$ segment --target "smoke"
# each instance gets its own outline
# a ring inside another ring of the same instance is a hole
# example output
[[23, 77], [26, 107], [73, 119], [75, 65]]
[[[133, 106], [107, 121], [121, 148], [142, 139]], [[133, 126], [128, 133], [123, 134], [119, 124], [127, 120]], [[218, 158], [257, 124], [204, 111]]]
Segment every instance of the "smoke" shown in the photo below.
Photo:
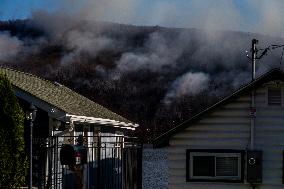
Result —
[[[79, 62], [93, 61], [104, 51], [117, 53], [116, 57], [108, 62], [113, 65], [110, 67], [103, 64], [94, 62], [97, 74], [107, 79], [118, 80], [125, 74], [139, 72], [145, 70], [158, 74], [161, 78], [165, 78], [167, 84], [166, 88], [165, 101], [169, 102], [175, 98], [188, 95], [198, 95], [204, 88], [198, 88], [195, 86], [203, 86], [208, 87], [214, 85], [210, 93], [219, 95], [226, 92], [230, 85], [235, 89], [246, 81], [243, 76], [249, 76], [249, 61], [245, 56], [245, 51], [250, 49], [250, 40], [257, 35], [236, 32], [216, 31], [229, 26], [233, 29], [240, 23], [241, 17], [232, 1], [227, 1], [221, 8], [231, 7], [224, 12], [220, 11], [217, 3], [213, 3], [206, 16], [201, 16], [198, 21], [200, 21], [199, 27], [209, 28], [206, 30], [195, 30], [177, 29], [173, 30], [157, 27], [151, 31], [147, 31], [142, 37], [143, 42], [136, 46], [137, 41], [131, 42], [131, 37], [140, 35], [138, 29], [132, 26], [120, 25], [102, 22], [93, 21], [87, 19], [99, 20], [104, 18], [103, 13], [99, 17], [99, 12], [93, 13], [88, 11], [94, 6], [89, 5], [84, 11], [81, 10], [75, 13], [71, 14], [67, 12], [57, 12], [53, 14], [38, 11], [33, 14], [33, 19], [38, 25], [42, 26], [48, 35], [50, 41], [58, 42], [64, 45], [64, 50], [61, 56], [61, 65], [67, 67], [70, 63]], [[170, 10], [169, 4], [162, 6], [160, 3], [159, 8], [157, 20], [163, 21], [163, 16], [162, 9]], [[104, 6], [111, 10], [110, 4], [106, 3], [102, 3], [99, 7]], [[202, 5], [196, 1], [191, 5], [196, 8]], [[263, 66], [259, 66], [259, 70], [268, 70]], [[238, 22], [230, 22], [232, 17]], [[206, 78], [212, 78], [210, 82]], [[98, 3], [97, 0], [91, 3]], [[175, 15], [175, 10], [174, 12], [170, 13]], [[97, 14], [96, 18], [92, 17]], [[185, 86], [187, 82], [188, 87]]]
[[65, 12], [56, 12], [52, 14], [44, 11], [38, 11], [34, 12], [32, 18], [35, 23], [41, 28], [43, 28], [48, 35], [48, 39], [56, 43], [63, 43], [66, 50], [66, 53], [62, 55], [61, 64], [64, 65], [79, 60], [82, 56], [86, 56], [95, 57], [100, 52], [104, 50], [112, 51], [116, 49], [120, 49], [123, 42], [119, 42], [104, 34], [105, 28], [107, 24], [85, 20], [89, 18], [88, 12], [84, 13], [82, 9], [81, 11], [73, 13]]
[[[233, 0], [203, 1], [198, 0], [182, 1], [172, 1], [166, 0], [146, 1], [150, 5], [145, 5], [146, 0], [72, 0], [72, 8], [70, 8], [69, 0], [65, 0], [60, 10], [50, 13], [38, 10], [32, 14], [31, 20], [46, 32], [43, 39], [31, 42], [31, 46], [24, 45], [24, 52], [44, 56], [45, 61], [35, 60], [32, 56], [32, 66], [36, 66], [47, 74], [55, 74], [49, 78], [58, 80], [82, 92], [83, 94], [116, 110], [127, 112], [123, 115], [132, 115], [143, 124], [151, 125], [151, 120], [158, 125], [167, 125], [174, 116], [182, 112], [189, 116], [189, 109], [197, 112], [217, 99], [227, 95], [243, 84], [250, 81], [251, 65], [246, 56], [246, 50], [250, 51], [251, 39], [255, 38], [259, 39], [259, 48], [264, 48], [272, 44], [284, 44], [282, 39], [245, 32], [255, 32], [284, 38], [283, 8], [284, 2], [273, 0], [269, 1], [257, 0], [237, 1]], [[6, 54], [7, 48], [2, 41], [4, 36], [0, 35], [0, 60], [17, 56], [26, 40], [21, 41], [15, 37], [5, 34], [6, 41], [13, 46]], [[278, 65], [281, 52], [273, 55], [270, 51], [268, 56], [257, 62], [257, 76]], [[49, 43], [58, 45], [60, 48], [59, 52], [53, 49], [45, 48]], [[155, 25], [171, 27], [171, 28], [157, 27], [148, 27], [144, 25]], [[128, 24], [143, 25], [145, 27], [137, 27]], [[198, 28], [190, 29], [172, 28], [173, 27]], [[59, 64], [53, 63], [58, 56]], [[183, 106], [184, 110], [180, 109], [176, 104]], [[225, 30], [240, 31], [244, 32], [229, 32]], [[166, 124], [158, 124], [160, 119]]]
[[64, 12], [59, 11], [52, 13], [47, 12], [42, 10], [38, 10], [33, 12], [31, 18], [38, 26], [40, 28], [46, 32], [50, 38], [56, 40], [60, 40], [64, 35], [66, 31], [68, 31], [78, 23], [80, 22], [80, 19], [76, 16], [73, 17], [72, 14], [62, 11]]
[[110, 21], [118, 23], [129, 23], [134, 22], [137, 17], [137, 13], [139, 8], [139, 3], [138, 1], [130, 0], [107, 0], [109, 1], [101, 0], [87, 0], [85, 4], [84, 8], [79, 11], [81, 18], [82, 16], [89, 20], [102, 21]]
[[[279, 1], [250, 0], [237, 3], [233, 0], [206, 1], [194, 0], [188, 2], [162, 1], [158, 0], [151, 2], [153, 6], [146, 6], [143, 0], [134, 1], [130, 0], [94, 0], [74, 1], [66, 0], [61, 3], [60, 9], [51, 13], [38, 10], [33, 13], [31, 19], [47, 33], [46, 40], [63, 45], [63, 50], [59, 61], [61, 66], [67, 66], [71, 63], [85, 60], [94, 61], [101, 52], [105, 51], [117, 53], [111, 61], [112, 66], [96, 65], [97, 72], [108, 79], [110, 73], [116, 81], [121, 75], [146, 70], [160, 75], [167, 83], [165, 98], [169, 100], [175, 97], [180, 97], [186, 95], [198, 95], [206, 87], [215, 86], [212, 91], [225, 91], [230, 84], [235, 88], [244, 83], [244, 77], [249, 75], [250, 67], [245, 55], [245, 51], [250, 49], [250, 42], [253, 37], [260, 37], [259, 35], [234, 32], [226, 32], [222, 30], [253, 31], [283, 37], [284, 25], [282, 20], [284, 4]], [[187, 27], [204, 28], [204, 30], [184, 30], [180, 29], [172, 30], [158, 27], [152, 31], [145, 32], [142, 44], [136, 46], [129, 43], [129, 36], [140, 35], [135, 29], [120, 26], [100, 21], [109, 21], [119, 23], [128, 23], [146, 25], [159, 25], [179, 27]], [[25, 42], [3, 33], [0, 38], [4, 42], [0, 44], [1, 51], [0, 60], [5, 60], [17, 55], [21, 51]], [[267, 59], [258, 65], [258, 73], [268, 70], [271, 66], [266, 66]], [[33, 49], [38, 49], [43, 43], [39, 41], [32, 44]], [[263, 36], [260, 40], [266, 45], [270, 43]], [[29, 51], [25, 45], [25, 52]]]
[[66, 64], [73, 61], [77, 58], [82, 54], [84, 54], [91, 57], [96, 57], [96, 55], [100, 52], [104, 50], [114, 51], [116, 46], [118, 45], [116, 41], [106, 36], [98, 36], [94, 33], [90, 31], [89, 31], [72, 30], [67, 33], [66, 40], [65, 44], [67, 48], [72, 50], [71, 53], [68, 53], [63, 56], [62, 59], [61, 63]]
[[184, 1], [167, 1], [159, 0], [155, 1], [135, 0], [86, 0], [82, 1], [68, 0], [64, 0], [59, 2], [53, 2], [59, 4], [57, 10], [51, 14], [55, 17], [51, 21], [41, 12], [34, 13], [32, 17], [40, 22], [51, 26], [55, 31], [68, 29], [70, 25], [82, 20], [105, 21], [120, 23], [142, 25], [158, 25], [170, 27], [191, 27], [209, 30], [231, 30], [238, 31], [255, 32], [283, 37], [283, 31], [284, 27], [283, 14], [284, 2], [277, 0], [253, 0], [237, 1], [233, 0], [203, 1], [198, 0]]
[[23, 49], [23, 42], [18, 39], [17, 37], [13, 37], [8, 33], [3, 32], [1, 33], [0, 34], [0, 61], [8, 61], [15, 58]]
[[[136, 1], [130, 0], [111, 0], [107, 1], [103, 0], [88, 0], [82, 1], [64, 0], [60, 7], [57, 11], [50, 13], [42, 11], [35, 11], [32, 15], [32, 19], [48, 32], [51, 37], [57, 40], [63, 40], [67, 48], [73, 52], [64, 55], [61, 62], [64, 64], [77, 58], [83, 53], [94, 57], [101, 51], [108, 49], [121, 49], [124, 45], [124, 41], [118, 41], [103, 34], [105, 27], [101, 25], [91, 26], [88, 22], [82, 23], [82, 21], [109, 21], [119, 23], [131, 23], [143, 25], [159, 25], [179, 27], [187, 27], [204, 28], [206, 32], [205, 41], [201, 48], [218, 41], [220, 46], [226, 45], [227, 50], [241, 46], [226, 43], [226, 37], [223, 42], [219, 40], [223, 34], [222, 30], [247, 31], [257, 32], [279, 36], [283, 36], [284, 24], [282, 20], [283, 14], [284, 3], [276, 0], [268, 1], [250, 0], [237, 3], [233, 0], [205, 1], [194, 0], [186, 2], [156, 1], [147, 6], [143, 0]], [[119, 71], [132, 71], [146, 68], [152, 70], [157, 71], [165, 66], [174, 65], [179, 57], [183, 50], [181, 45], [188, 42], [187, 36], [182, 34], [180, 37], [175, 37], [176, 41], [171, 44], [167, 44], [161, 35], [157, 33], [150, 36], [146, 45], [142, 50], [125, 52], [117, 63], [117, 67]], [[200, 57], [197, 52], [194, 56]]]
[[206, 2], [204, 1], [192, 0], [188, 7], [191, 11], [186, 12], [186, 18], [189, 18], [185, 24], [190, 27], [194, 27], [201, 28], [208, 30], [240, 30], [242, 19], [240, 11], [237, 7], [234, 0], [228, 0], [208, 1]]
[[260, 31], [266, 34], [268, 34], [274, 36], [284, 37], [284, 20], [282, 19], [284, 15], [283, 10], [284, 6], [284, 2], [275, 0], [269, 1], [262, 0], [260, 1], [256, 0], [252, 0], [251, 6], [255, 6], [255, 10], [259, 17], [260, 18], [258, 24], [256, 21], [255, 28], [257, 29], [252, 31]]
[[[138, 71], [142, 69], [147, 69], [154, 72], [158, 72], [162, 71], [162, 68], [167, 66], [172, 68], [176, 66], [176, 60], [182, 55], [183, 49], [169, 41], [163, 36], [158, 32], [153, 32], [149, 37], [146, 42], [144, 46], [140, 51], [136, 52], [127, 52], [122, 55], [119, 61], [116, 62], [117, 66], [118, 72], [122, 73], [129, 72]], [[178, 43], [178, 39], [173, 42]]]
[[164, 100], [167, 104], [168, 103], [173, 99], [179, 98], [185, 96], [191, 96], [199, 94], [199, 93], [208, 88], [209, 79], [209, 75], [205, 74], [201, 72], [197, 73], [194, 73], [188, 72], [175, 80], [172, 85], [170, 90], [167, 94]]
[[99, 38], [94, 35], [93, 33], [89, 32], [72, 31], [70, 32], [69, 33], [67, 39], [67, 47], [72, 48], [70, 49], [75, 49], [79, 51], [86, 52], [89, 54], [97, 54], [100, 50], [107, 49], [113, 50], [111, 49], [113, 45], [112, 42], [112, 40], [108, 38], [103, 36]]

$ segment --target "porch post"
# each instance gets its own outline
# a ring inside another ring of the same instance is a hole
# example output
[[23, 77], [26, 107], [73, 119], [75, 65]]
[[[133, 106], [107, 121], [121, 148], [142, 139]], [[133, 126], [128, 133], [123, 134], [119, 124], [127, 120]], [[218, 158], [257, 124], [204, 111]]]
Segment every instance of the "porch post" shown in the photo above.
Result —
[[30, 120], [30, 132], [29, 145], [30, 149], [29, 147], [29, 189], [32, 189], [32, 150], [33, 152], [32, 148], [32, 144], [33, 134], [32, 135], [33, 129], [33, 122], [34, 121]]

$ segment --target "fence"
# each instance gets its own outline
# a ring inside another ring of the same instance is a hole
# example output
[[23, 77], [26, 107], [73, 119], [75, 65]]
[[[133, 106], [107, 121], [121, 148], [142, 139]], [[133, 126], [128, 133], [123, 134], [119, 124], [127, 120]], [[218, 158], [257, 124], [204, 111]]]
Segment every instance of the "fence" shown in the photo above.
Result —
[[61, 136], [59, 137], [50, 137], [47, 142], [43, 153], [40, 153], [45, 156], [40, 158], [42, 163], [45, 164], [44, 169], [39, 169], [41, 173], [34, 173], [40, 175], [37, 184], [37, 188], [68, 189], [82, 189], [80, 188], [89, 189], [142, 189], [142, 149], [135, 138], [130, 138], [123, 136], [84, 136], [83, 144], [87, 151], [87, 163], [83, 165], [68, 166], [60, 164], [60, 150], [64, 144], [71, 144], [76, 145], [78, 136]]

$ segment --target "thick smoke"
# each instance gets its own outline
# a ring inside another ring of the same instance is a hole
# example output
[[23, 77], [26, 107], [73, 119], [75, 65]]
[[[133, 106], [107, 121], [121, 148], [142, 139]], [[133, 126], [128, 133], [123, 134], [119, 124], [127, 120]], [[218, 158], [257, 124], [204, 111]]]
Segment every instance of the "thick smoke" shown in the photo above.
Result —
[[23, 42], [16, 37], [11, 37], [9, 33], [0, 33], [0, 61], [8, 61], [15, 58], [23, 49]]
[[37, 11], [33, 13], [33, 21], [46, 31], [50, 39], [56, 43], [60, 42], [63, 43], [66, 49], [66, 53], [62, 55], [61, 63], [64, 65], [77, 61], [83, 56], [96, 57], [97, 54], [104, 50], [112, 51], [116, 49], [122, 48], [120, 43], [124, 43], [113, 39], [107, 35], [103, 34], [105, 26], [107, 28], [107, 24], [86, 20], [88, 17], [80, 12], [77, 12], [72, 14], [65, 12], [57, 12], [53, 14], [48, 13], [43, 11]]
[[117, 68], [120, 73], [138, 71], [143, 69], [147, 69], [156, 72], [162, 71], [162, 68], [166, 66], [173, 68], [176, 66], [176, 60], [182, 55], [183, 49], [176, 45], [176, 42], [178, 42], [178, 39], [173, 42], [175, 43], [169, 42], [167, 38], [166, 40], [160, 33], [156, 32], [150, 35], [144, 47], [140, 51], [136, 52], [127, 52], [122, 55], [119, 61], [117, 61]]
[[209, 78], [209, 76], [201, 72], [199, 73], [193, 73], [189, 72], [176, 79], [173, 83], [171, 89], [168, 93], [165, 98], [165, 103], [169, 102], [174, 99], [177, 98], [185, 96], [191, 96], [199, 94], [199, 93], [208, 88]]
[[103, 50], [114, 50], [115, 45], [116, 41], [112, 40], [112, 39], [105, 36], [98, 36], [90, 31], [84, 31], [72, 30], [67, 34], [66, 38], [66, 42], [65, 44], [68, 49], [71, 49], [71, 53], [68, 53], [63, 56], [62, 59], [61, 63], [66, 64], [72, 62], [82, 54], [88, 55], [89, 56], [94, 57], [100, 52]]
[[[65, 0], [59, 11], [50, 13], [38, 10], [33, 13], [31, 19], [47, 33], [45, 41], [49, 41], [55, 44], [63, 44], [63, 50], [60, 60], [61, 66], [67, 66], [75, 62], [79, 62], [83, 59], [94, 61], [101, 52], [115, 52], [116, 55], [112, 66], [96, 65], [97, 72], [109, 79], [108, 74], [114, 74], [116, 80], [125, 74], [138, 72], [145, 70], [159, 74], [167, 82], [165, 99], [169, 100], [187, 95], [196, 95], [206, 87], [211, 87], [211, 92], [215, 94], [225, 92], [229, 86], [236, 88], [250, 79], [250, 68], [249, 61], [245, 56], [245, 51], [250, 49], [250, 42], [253, 37], [258, 37], [264, 47], [275, 42], [279, 43], [278, 39], [268, 38], [275, 41], [266, 41], [264, 36], [234, 32], [227, 32], [223, 30], [238, 30], [258, 32], [283, 37], [284, 33], [283, 12], [284, 4], [279, 1], [250, 0], [244, 2], [245, 8], [241, 7], [233, 0], [207, 1], [193, 0], [185, 4], [168, 1], [155, 1], [152, 8], [143, 9], [141, 1], [123, 0], [119, 1], [113, 0], [98, 0], [72, 1], [72, 10], [70, 6], [70, 1]], [[181, 27], [189, 27], [204, 28], [200, 30], [190, 30], [178, 29], [174, 30], [157, 28], [145, 35], [142, 44], [138, 46], [130, 45], [128, 37], [136, 32], [124, 30], [120, 31], [120, 27], [101, 21], [107, 21], [119, 23], [128, 23], [152, 25], [159, 25]], [[25, 45], [24, 52], [29, 51], [25, 40], [21, 41], [17, 37], [12, 37], [7, 34], [0, 34], [0, 47], [1, 51], [0, 60], [6, 60], [18, 54]], [[274, 59], [265, 59], [257, 65], [259, 75], [275, 65], [275, 54]], [[32, 49], [39, 49], [43, 44], [42, 40], [33, 42]], [[255, 13], [254, 19], [248, 19], [247, 11]], [[124, 38], [115, 36], [124, 31]]]

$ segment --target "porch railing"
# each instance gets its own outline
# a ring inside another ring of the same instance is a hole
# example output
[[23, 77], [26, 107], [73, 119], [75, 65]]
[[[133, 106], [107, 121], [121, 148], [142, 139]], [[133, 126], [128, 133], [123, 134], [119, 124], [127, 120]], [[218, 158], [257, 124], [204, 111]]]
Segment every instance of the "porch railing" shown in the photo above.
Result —
[[131, 138], [123, 136], [84, 136], [83, 144], [87, 151], [87, 164], [72, 166], [61, 165], [60, 160], [60, 151], [63, 145], [68, 144], [76, 145], [78, 136], [57, 136], [55, 137], [49, 137], [46, 144], [46, 147], [42, 148], [44, 157], [41, 157], [44, 165], [44, 171], [38, 174], [43, 176], [38, 181], [37, 188], [68, 189], [75, 189], [79, 188], [90, 189], [142, 189], [142, 149], [136, 138]]

